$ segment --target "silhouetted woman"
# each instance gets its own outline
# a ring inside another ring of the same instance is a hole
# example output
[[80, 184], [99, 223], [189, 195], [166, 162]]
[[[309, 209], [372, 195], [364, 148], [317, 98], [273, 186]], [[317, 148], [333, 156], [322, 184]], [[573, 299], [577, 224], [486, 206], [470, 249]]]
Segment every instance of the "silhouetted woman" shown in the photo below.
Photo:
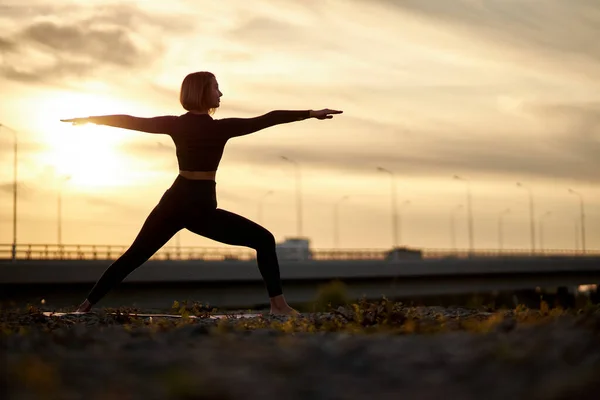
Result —
[[272, 314], [292, 314], [296, 312], [287, 303], [283, 295], [274, 236], [265, 228], [239, 215], [217, 208], [215, 176], [225, 145], [230, 138], [249, 134], [275, 125], [304, 120], [309, 118], [330, 119], [343, 112], [329, 109], [294, 111], [277, 110], [254, 118], [229, 118], [218, 120], [211, 117], [220, 104], [221, 93], [215, 76], [209, 72], [196, 72], [186, 76], [181, 86], [180, 101], [187, 113], [179, 116], [162, 116], [150, 118], [140, 118], [127, 115], [94, 116], [61, 120], [75, 125], [90, 123], [171, 136], [175, 144], [179, 168], [179, 174], [172, 185], [164, 194], [158, 204], [150, 213], [133, 243], [123, 255], [110, 265], [92, 289], [84, 302], [78, 307], [77, 312], [86, 312], [129, 274], [144, 263], [179, 231], [185, 228], [197, 234], [219, 242], [253, 248], [257, 253], [257, 263], [269, 296]]

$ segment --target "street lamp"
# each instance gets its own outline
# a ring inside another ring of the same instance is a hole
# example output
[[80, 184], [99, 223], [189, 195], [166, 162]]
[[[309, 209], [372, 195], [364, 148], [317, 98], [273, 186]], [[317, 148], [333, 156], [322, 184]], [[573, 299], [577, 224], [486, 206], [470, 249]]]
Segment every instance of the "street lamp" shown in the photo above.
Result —
[[539, 220], [538, 225], [539, 223], [540, 243], [540, 250], [543, 251], [544, 251], [544, 239], [543, 224], [544, 218], [549, 216], [553, 213], [550, 211], [548, 211], [542, 215]]
[[574, 223], [574, 237], [575, 251], [577, 251], [579, 250], [580, 230], [580, 222], [578, 218], [576, 217], [575, 216]]
[[334, 205], [334, 248], [338, 248], [339, 246], [339, 233], [338, 224], [339, 226], [338, 213], [339, 205], [344, 201], [348, 199], [350, 197], [347, 195], [345, 195], [339, 199]]
[[299, 164], [295, 161], [284, 156], [281, 156], [282, 159], [291, 163], [295, 165], [296, 171], [296, 194], [297, 216], [297, 236], [300, 237], [302, 236], [302, 206], [301, 185], [301, 181], [300, 168]]
[[474, 242], [473, 224], [472, 205], [472, 198], [471, 194], [470, 181], [457, 175], [454, 175], [453, 179], [464, 181], [466, 184], [467, 207], [468, 217], [468, 225], [469, 243], [470, 251], [473, 252]]
[[521, 182], [517, 182], [516, 185], [528, 191], [529, 195], [530, 215], [530, 229], [531, 241], [531, 245], [532, 255], [535, 251], [535, 233], [534, 210], [534, 205], [533, 194], [531, 188], [522, 184]]
[[402, 234], [403, 228], [402, 222], [403, 222], [402, 216], [402, 212], [403, 206], [406, 206], [411, 204], [412, 203], [408, 200], [407, 200], [402, 203], [400, 207], [400, 211], [398, 213], [398, 228], [399, 232], [398, 237], [399, 243], [402, 244], [403, 242]]
[[510, 213], [510, 209], [508, 208], [499, 213], [498, 222], [498, 230], [499, 250], [502, 251], [503, 249], [503, 218], [506, 214]]
[[64, 176], [59, 180], [58, 197], [57, 207], [58, 213], [57, 239], [59, 250], [62, 254], [62, 194], [63, 184], [67, 181], [71, 179], [71, 176]]
[[456, 206], [452, 209], [450, 221], [451, 242], [452, 248], [457, 251], [456, 238], [455, 219], [455, 215], [457, 211], [463, 208], [463, 204], [460, 204]]
[[272, 190], [269, 190], [261, 197], [258, 203], [258, 209], [257, 213], [258, 219], [259, 224], [262, 224], [262, 205], [265, 198], [270, 195], [274, 193]]
[[569, 188], [568, 190], [569, 192], [570, 193], [578, 196], [580, 200], [580, 220], [581, 238], [582, 250], [585, 255], [586, 248], [585, 237], [585, 218], [584, 207], [583, 196], [579, 193]]
[[382, 167], [377, 167], [378, 171], [387, 173], [390, 175], [391, 187], [391, 196], [392, 218], [392, 227], [393, 247], [397, 248], [399, 243], [398, 238], [398, 224], [397, 217], [396, 194], [396, 190], [395, 177], [393, 172]]
[[16, 263], [16, 256], [17, 234], [17, 152], [18, 148], [17, 131], [5, 125], [0, 124], [0, 128], [3, 128], [13, 132], [14, 137], [13, 158], [13, 232], [12, 255], [12, 261]]

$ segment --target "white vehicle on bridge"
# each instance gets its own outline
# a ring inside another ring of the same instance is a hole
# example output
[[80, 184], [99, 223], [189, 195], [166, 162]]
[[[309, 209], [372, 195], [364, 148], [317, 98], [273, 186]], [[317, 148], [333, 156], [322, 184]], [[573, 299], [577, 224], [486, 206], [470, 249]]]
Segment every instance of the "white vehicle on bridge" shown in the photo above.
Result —
[[310, 242], [308, 238], [285, 238], [284, 242], [276, 244], [276, 249], [277, 255], [279, 260], [284, 261], [303, 261], [312, 259], [312, 253], [310, 249]]

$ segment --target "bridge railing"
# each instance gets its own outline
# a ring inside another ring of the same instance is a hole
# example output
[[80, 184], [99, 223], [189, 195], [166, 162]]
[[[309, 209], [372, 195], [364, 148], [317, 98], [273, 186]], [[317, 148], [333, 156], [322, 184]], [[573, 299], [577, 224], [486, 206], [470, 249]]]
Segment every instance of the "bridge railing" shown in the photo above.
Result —
[[[128, 246], [118, 245], [76, 245], [68, 244], [64, 245], [48, 244], [17, 244], [16, 249], [16, 260], [115, 260], [127, 250]], [[429, 249], [425, 248], [404, 254], [400, 252], [399, 257], [415, 258], [415, 256], [427, 259], [455, 258], [490, 257], [554, 256], [600, 256], [600, 251], [594, 250], [582, 251], [566, 249], [546, 249], [533, 252], [527, 249], [477, 249], [472, 251], [463, 249]], [[209, 261], [228, 260], [252, 260], [256, 258], [255, 250], [246, 248], [236, 247], [165, 246], [150, 258], [156, 260], [205, 260]], [[390, 249], [311, 249], [311, 255], [313, 260], [384, 260], [390, 257]], [[0, 244], [0, 260], [12, 260], [12, 244]]]
[[[44, 244], [25, 244], [16, 246], [16, 259], [33, 260], [37, 259], [46, 260], [115, 260], [127, 250], [128, 246], [116, 245], [66, 245]], [[229, 259], [248, 260], [254, 258], [254, 251], [250, 249], [207, 247], [169, 247], [165, 246], [152, 256], [151, 259], [166, 260], [170, 259], [183, 260], [225, 260]], [[12, 259], [12, 245], [0, 244], [0, 259]]]

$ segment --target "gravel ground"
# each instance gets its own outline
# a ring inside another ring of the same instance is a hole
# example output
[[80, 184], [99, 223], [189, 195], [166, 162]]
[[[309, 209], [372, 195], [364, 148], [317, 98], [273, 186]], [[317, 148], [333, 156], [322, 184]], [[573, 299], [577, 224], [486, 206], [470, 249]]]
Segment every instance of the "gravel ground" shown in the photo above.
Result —
[[138, 318], [125, 315], [131, 310], [117, 310], [114, 316], [103, 310], [81, 316], [45, 317], [39, 309], [3, 309], [0, 319], [0, 352], [4, 361], [0, 367], [0, 396], [10, 399], [362, 399], [368, 396], [379, 399], [595, 399], [600, 398], [600, 310], [596, 307], [574, 311], [521, 309], [486, 312], [463, 308], [409, 307], [384, 302], [365, 303], [327, 313], [304, 314], [297, 318], [263, 317], [216, 320], [207, 318], [191, 319]]

